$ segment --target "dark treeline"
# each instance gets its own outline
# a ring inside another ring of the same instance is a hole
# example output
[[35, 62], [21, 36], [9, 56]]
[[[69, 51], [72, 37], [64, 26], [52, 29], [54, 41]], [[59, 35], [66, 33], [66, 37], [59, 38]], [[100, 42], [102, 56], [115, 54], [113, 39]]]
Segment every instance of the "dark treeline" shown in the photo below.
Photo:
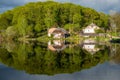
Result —
[[38, 2], [34, 3], [34, 2], [26, 4], [26, 5], [14, 8], [13, 10], [6, 11], [5, 13], [1, 14], [0, 15], [0, 31], [4, 33], [2, 34], [6, 37], [7, 36], [8, 38], [25, 37], [25, 36], [30, 37], [41, 37], [39, 36], [44, 35], [47, 33], [47, 29], [54, 26], [57, 27], [61, 27], [72, 32], [78, 32], [83, 28], [87, 26], [89, 24], [93, 22], [95, 23], [102, 28], [106, 29], [109, 27], [108, 24], [108, 15], [106, 15], [103, 13], [98, 12], [93, 9], [80, 6], [81, 5], [77, 5], [70, 3], [61, 3], [49, 1], [45, 2]]
[[99, 62], [99, 64], [104, 62], [105, 61], [109, 59], [109, 55], [108, 54], [110, 50], [109, 49], [107, 46], [103, 46], [104, 48], [99, 50], [96, 54], [92, 55], [88, 52], [82, 49], [80, 46], [68, 47], [62, 51], [58, 52], [53, 52], [47, 49], [47, 44], [45, 43], [38, 43], [34, 44], [32, 43], [28, 45], [29, 44], [21, 43], [17, 43], [11, 42], [9, 43], [3, 44], [0, 48], [0, 62], [1, 62], [6, 65], [10, 67], [12, 67], [18, 70], [23, 70], [28, 73], [31, 74], [43, 74], [50, 75], [64, 73], [71, 73], [85, 69], [90, 68], [97, 65]]

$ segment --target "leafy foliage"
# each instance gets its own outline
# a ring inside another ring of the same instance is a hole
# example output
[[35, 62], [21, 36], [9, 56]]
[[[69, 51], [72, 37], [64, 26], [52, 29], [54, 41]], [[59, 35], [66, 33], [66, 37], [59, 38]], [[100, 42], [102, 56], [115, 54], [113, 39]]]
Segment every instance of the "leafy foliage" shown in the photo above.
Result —
[[[108, 25], [108, 15], [104, 15], [106, 14], [96, 12], [94, 9], [82, 7], [83, 6], [73, 4], [71, 3], [61, 3], [50, 1], [46, 1], [48, 2], [38, 2], [34, 3], [32, 2], [27, 4], [23, 6], [17, 7], [12, 10], [10, 10], [2, 14], [1, 13], [0, 20], [0, 30], [4, 31], [5, 30], [10, 26], [16, 27], [18, 28], [13, 28], [15, 29], [19, 32], [16, 35], [19, 37], [23, 37], [27, 35], [29, 35], [31, 37], [36, 37], [41, 36], [42, 33], [47, 32], [47, 29], [51, 28], [53, 25], [57, 24], [59, 27], [66, 28], [72, 32], [72, 33], [77, 32], [78, 32], [84, 27], [85, 27], [92, 22], [96, 23], [97, 25], [106, 29], [107, 29]], [[13, 30], [14, 32], [16, 30]], [[70, 26], [65, 26], [68, 25]], [[10, 30], [12, 31], [12, 29]]]
[[[120, 31], [120, 13], [118, 12], [113, 15], [111, 15], [111, 20], [112, 18], [111, 23], [112, 28], [114, 28], [113, 31], [114, 31], [116, 27], [116, 31], [119, 32]], [[120, 34], [120, 33], [119, 33], [119, 34]]]

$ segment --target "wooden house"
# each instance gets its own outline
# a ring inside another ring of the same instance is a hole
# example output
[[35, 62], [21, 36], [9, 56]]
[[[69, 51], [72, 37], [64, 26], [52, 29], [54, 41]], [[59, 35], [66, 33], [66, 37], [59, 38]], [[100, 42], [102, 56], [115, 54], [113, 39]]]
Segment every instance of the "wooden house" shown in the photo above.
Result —
[[50, 28], [48, 31], [48, 35], [49, 37], [58, 38], [66, 38], [69, 34], [67, 31], [62, 28]]

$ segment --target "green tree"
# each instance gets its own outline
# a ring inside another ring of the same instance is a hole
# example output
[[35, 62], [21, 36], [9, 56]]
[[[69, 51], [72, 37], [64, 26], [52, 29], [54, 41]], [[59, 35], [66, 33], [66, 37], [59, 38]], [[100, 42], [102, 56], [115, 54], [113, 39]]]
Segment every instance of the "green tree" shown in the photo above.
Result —
[[[98, 12], [93, 9], [84, 7], [79, 5], [77, 5], [70, 3], [62, 3], [50, 1], [45, 1], [47, 2], [31, 2], [22, 6], [17, 7], [11, 10], [7, 11], [4, 13], [0, 14], [0, 31], [2, 32], [6, 30], [9, 26], [13, 26], [17, 28], [19, 37], [22, 37], [28, 35], [31, 37], [39, 37], [45, 35], [44, 33], [47, 33], [47, 30], [52, 27], [56, 24], [58, 24], [59, 27], [67, 29], [71, 32], [74, 33], [78, 32], [88, 25], [92, 23], [92, 22], [105, 29], [106, 32], [108, 28], [109, 30], [109, 16], [103, 13]], [[117, 24], [118, 26], [118, 21]]]
[[26, 30], [27, 26], [28, 28], [28, 24], [25, 16], [23, 14], [22, 16], [18, 18], [18, 24], [17, 25], [20, 36], [25, 37], [27, 31]]

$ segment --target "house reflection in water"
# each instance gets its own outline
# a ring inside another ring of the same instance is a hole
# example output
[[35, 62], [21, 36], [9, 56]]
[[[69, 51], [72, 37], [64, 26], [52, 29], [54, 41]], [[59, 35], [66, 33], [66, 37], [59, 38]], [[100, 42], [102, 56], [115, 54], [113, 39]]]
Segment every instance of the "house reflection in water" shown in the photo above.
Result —
[[95, 40], [87, 39], [86, 41], [85, 39], [82, 45], [82, 48], [89, 52], [91, 55], [95, 54], [96, 52], [100, 50], [100, 49], [96, 47], [97, 42]]
[[52, 51], [57, 51], [58, 52], [64, 50], [67, 46], [65, 43], [65, 41], [59, 40], [52, 40], [54, 41], [49, 41], [48, 44], [48, 49]]

